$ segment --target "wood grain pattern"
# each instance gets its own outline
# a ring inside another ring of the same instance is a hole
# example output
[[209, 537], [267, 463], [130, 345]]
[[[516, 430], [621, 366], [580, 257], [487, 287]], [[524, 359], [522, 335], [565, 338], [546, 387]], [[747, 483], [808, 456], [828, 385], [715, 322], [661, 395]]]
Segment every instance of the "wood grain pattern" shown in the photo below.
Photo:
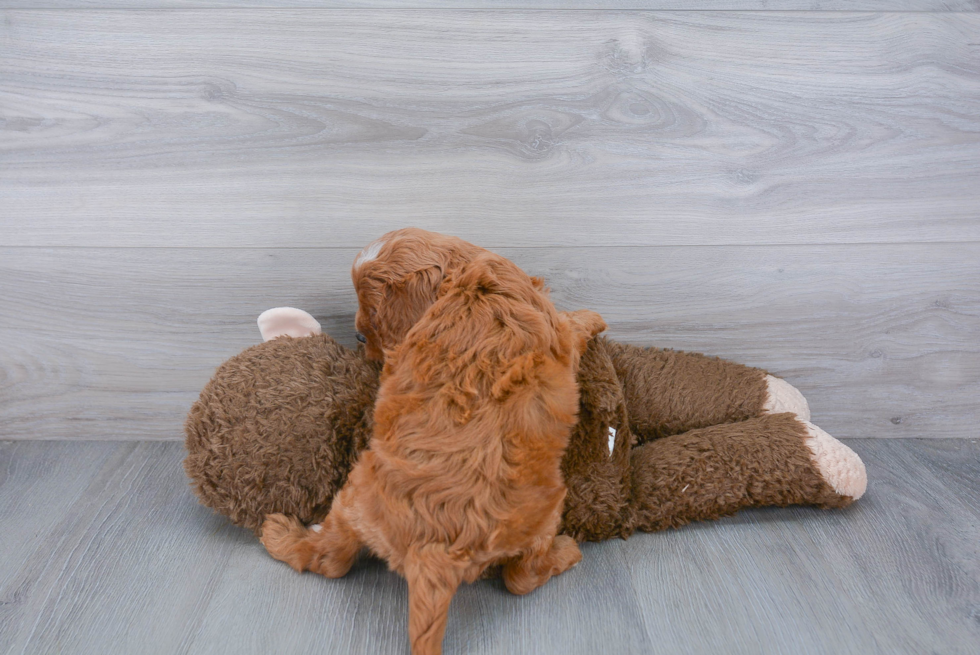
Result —
[[[196, 625], [227, 560], [236, 549], [253, 545], [192, 500], [180, 467], [181, 451], [179, 444], [91, 443], [81, 446], [46, 443], [38, 450], [26, 451], [22, 445], [5, 444], [5, 466], [16, 466], [21, 475], [5, 478], [1, 486], [3, 519], [17, 519], [28, 528], [9, 537], [13, 541], [28, 540], [31, 546], [27, 560], [4, 557], [0, 566], [8, 578], [21, 581], [22, 594], [3, 608], [0, 648], [3, 652], [94, 652], [104, 646], [103, 652], [185, 652], [186, 631]], [[76, 477], [86, 486], [83, 494], [64, 511], [55, 506], [21, 502], [9, 506], [33, 486], [41, 486], [50, 492], [66, 492], [77, 484]], [[54, 520], [56, 529], [34, 536], [29, 526]], [[197, 538], [188, 539], [187, 525], [194, 525]], [[6, 586], [0, 595], [10, 597]]]
[[4, 12], [0, 27], [3, 51], [0, 212], [0, 246], [360, 246], [375, 234], [406, 223], [452, 232], [489, 246], [825, 243], [980, 241], [980, 16], [974, 13], [733, 13], [729, 12], [244, 10]]
[[[869, 494], [845, 512], [829, 513], [807, 508], [747, 511], [726, 522], [725, 545], [718, 548], [717, 524], [699, 524], [685, 530], [665, 533], [659, 539], [632, 539], [622, 545], [634, 587], [650, 591], [638, 596], [647, 630], [669, 643], [682, 640], [689, 652], [770, 653], [972, 653], [980, 639], [980, 566], [977, 475], [980, 470], [980, 447], [976, 441], [860, 440], [848, 442], [868, 464]], [[953, 485], [952, 479], [973, 479], [970, 487]], [[683, 580], [678, 584], [662, 584], [665, 578]]]
[[22, 640], [34, 630], [34, 623], [39, 606], [57, 590], [52, 589], [53, 578], [61, 569], [61, 563], [50, 560], [51, 549], [63, 547], [71, 529], [79, 526], [71, 515], [92, 507], [92, 481], [116, 454], [133, 449], [131, 444], [62, 444], [56, 449], [41, 451], [31, 443], [0, 442], [0, 543], [0, 642], [0, 652], [12, 653], [15, 634]]
[[[19, 530], [2, 536], [30, 554], [26, 560], [5, 557], [0, 564], [0, 598], [9, 599], [0, 616], [0, 648], [5, 652], [267, 653], [271, 652], [400, 653], [407, 649], [407, 593], [403, 581], [374, 559], [361, 562], [346, 578], [332, 582], [313, 575], [300, 576], [268, 557], [255, 539], [195, 503], [179, 465], [184, 452], [179, 444], [124, 443], [48, 444], [2, 444], [3, 464], [15, 472], [0, 479], [0, 519]], [[510, 596], [499, 583], [482, 583], [463, 589], [454, 604], [447, 641], [450, 652], [591, 652], [602, 637], [614, 634], [629, 653], [649, 652], [650, 642], [636, 613], [621, 562], [598, 557], [539, 594], [523, 599]], [[25, 502], [10, 504], [38, 485], [74, 501], [48, 507], [58, 528], [38, 539], [31, 528], [37, 510]], [[597, 592], [579, 593], [584, 578], [602, 579], [611, 599]], [[550, 626], [546, 633], [512, 629], [528, 622]], [[579, 618], [574, 626], [562, 627], [574, 607]], [[86, 491], [79, 499], [71, 495], [79, 480]], [[62, 474], [68, 462], [78, 466], [75, 476]], [[604, 601], [601, 610], [591, 604], [597, 597]]]
[[[972, 653], [980, 637], [980, 552], [980, 444], [969, 440], [868, 440], [849, 441], [868, 463], [869, 494], [847, 511], [824, 511], [800, 508], [747, 511], [731, 518], [672, 531], [584, 546], [584, 563], [525, 598], [512, 597], [496, 580], [464, 586], [452, 604], [445, 653], [669, 653], [684, 652], [848, 654], [911, 652]], [[0, 546], [0, 648], [3, 652], [142, 653], [192, 653], [347, 652], [407, 653], [405, 584], [379, 562], [366, 558], [340, 581], [298, 574], [268, 557], [253, 537], [196, 504], [181, 472], [182, 447], [177, 443], [0, 442]]]
[[438, 9], [449, 10], [472, 9], [543, 9], [655, 10], [720, 11], [914, 11], [936, 12], [980, 11], [980, 3], [976, 0], [778, 0], [693, 0], [687, 3], [680, 0], [33, 0], [0, 0], [0, 8], [39, 9], [43, 8], [72, 9], [108, 9], [213, 8], [249, 8], [368, 9]]
[[[810, 400], [815, 422], [841, 437], [977, 437], [980, 415], [980, 244], [749, 247], [502, 249], [498, 252], [548, 280], [559, 308], [591, 308], [605, 315], [613, 338], [639, 344], [702, 352], [769, 369], [796, 384]], [[0, 248], [0, 434], [5, 438], [181, 439], [181, 420], [218, 363], [260, 340], [254, 320], [265, 309], [286, 304], [307, 309], [343, 344], [354, 347], [353, 314], [357, 306], [347, 274], [356, 249], [40, 249]]]
[[[382, 232], [411, 223], [488, 245], [550, 281], [557, 305], [602, 311], [618, 340], [711, 353], [772, 370], [805, 391], [817, 423], [837, 436], [926, 437], [930, 439], [850, 440], [869, 466], [870, 493], [848, 511], [756, 510], [714, 523], [584, 547], [583, 564], [523, 599], [486, 580], [462, 589], [452, 605], [446, 653], [975, 653], [980, 636], [980, 65], [980, 1], [965, 0], [787, 0], [771, 13], [769, 0], [269, 0], [0, 0], [0, 440], [0, 466], [0, 653], [406, 653], [406, 588], [382, 563], [366, 558], [342, 581], [297, 574], [267, 556], [253, 538], [195, 503], [180, 467], [183, 417], [216, 364], [259, 340], [254, 318], [269, 306], [292, 305], [310, 310], [339, 341], [353, 347], [354, 300], [347, 271], [356, 250]], [[610, 9], [743, 11], [614, 11]]]

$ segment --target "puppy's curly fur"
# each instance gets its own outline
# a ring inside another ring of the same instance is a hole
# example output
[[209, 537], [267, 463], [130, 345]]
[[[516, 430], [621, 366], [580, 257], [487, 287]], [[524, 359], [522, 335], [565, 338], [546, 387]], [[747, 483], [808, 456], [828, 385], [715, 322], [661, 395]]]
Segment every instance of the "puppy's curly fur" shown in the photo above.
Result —
[[458, 238], [413, 228], [389, 232], [365, 247], [355, 260], [351, 273], [359, 304], [355, 320], [356, 329], [364, 337], [366, 354], [369, 360], [380, 361], [384, 359], [384, 350], [392, 348], [402, 342], [408, 332], [434, 303], [447, 276], [488, 251]]
[[474, 581], [487, 567], [502, 562], [504, 582], [512, 593], [526, 594], [582, 559], [574, 539], [556, 535], [566, 492], [559, 465], [578, 411], [577, 365], [589, 339], [606, 327], [599, 315], [589, 311], [557, 313], [542, 284], [504, 258], [461, 241], [417, 230], [405, 230], [383, 236], [381, 247], [368, 246], [355, 263], [353, 275], [359, 298], [358, 326], [367, 339], [368, 351], [385, 358], [371, 444], [355, 465], [322, 524], [308, 529], [294, 519], [272, 514], [263, 525], [262, 540], [271, 554], [299, 570], [311, 570], [333, 578], [346, 574], [363, 544], [388, 561], [390, 567], [406, 577], [409, 587], [409, 630], [413, 653], [440, 653], [450, 601], [461, 581]]

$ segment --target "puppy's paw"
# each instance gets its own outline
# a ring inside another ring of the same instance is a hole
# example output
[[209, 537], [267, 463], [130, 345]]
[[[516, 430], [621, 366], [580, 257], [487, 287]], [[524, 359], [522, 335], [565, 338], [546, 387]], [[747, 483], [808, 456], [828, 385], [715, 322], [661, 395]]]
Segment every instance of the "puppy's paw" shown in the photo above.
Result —
[[601, 315], [591, 310], [578, 310], [564, 313], [569, 320], [574, 331], [589, 339], [606, 330], [607, 325]]
[[553, 561], [553, 575], [558, 575], [578, 564], [582, 558], [582, 554], [576, 541], [572, 538], [566, 535], [560, 535], [555, 537], [551, 550]]
[[341, 546], [330, 550], [321, 550], [314, 552], [307, 569], [328, 578], [341, 578], [347, 574], [354, 562], [357, 551], [356, 547], [345, 549]]
[[272, 557], [288, 564], [297, 571], [301, 572], [308, 568], [312, 555], [312, 549], [307, 539], [308, 531], [298, 519], [281, 514], [271, 514], [266, 517], [261, 529], [260, 541]]
[[607, 325], [599, 314], [590, 310], [578, 310], [570, 312], [562, 312], [563, 317], [568, 321], [575, 350], [582, 356], [585, 352], [589, 343], [594, 337], [606, 329]]

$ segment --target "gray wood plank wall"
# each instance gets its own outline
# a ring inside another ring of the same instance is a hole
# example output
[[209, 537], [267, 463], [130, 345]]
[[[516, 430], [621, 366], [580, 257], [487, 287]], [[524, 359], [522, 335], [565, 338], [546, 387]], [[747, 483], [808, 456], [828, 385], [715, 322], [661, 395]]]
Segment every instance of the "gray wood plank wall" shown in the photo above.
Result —
[[92, 8], [97, 9], [118, 8], [133, 9], [182, 8], [309, 8], [325, 9], [346, 8], [409, 9], [567, 9], [637, 10], [740, 11], [906, 11], [945, 12], [980, 11], [980, 0], [409, 0], [0, 0], [0, 8], [43, 9], [53, 8], [68, 9]]
[[[351, 345], [354, 302], [346, 269], [359, 247], [388, 230], [408, 224], [453, 233], [501, 252], [550, 282], [559, 306], [601, 310], [618, 340], [711, 353], [772, 370], [805, 391], [818, 424], [840, 437], [977, 437], [980, 414], [980, 19], [976, 2], [788, 3], [782, 9], [903, 9], [891, 12], [615, 11], [609, 9], [676, 7], [676, 3], [567, 3], [581, 11], [461, 11], [431, 2], [425, 11], [311, 10], [307, 6], [405, 6], [401, 3], [280, 3], [289, 9], [188, 9], [222, 2], [138, 4], [168, 12], [105, 9], [0, 12], [0, 439], [179, 439], [182, 417], [217, 363], [259, 339], [253, 319], [268, 306], [293, 305], [310, 310], [341, 341]], [[766, 2], [702, 2], [700, 9], [761, 9]], [[47, 7], [132, 7], [135, 2], [52, 2]]]

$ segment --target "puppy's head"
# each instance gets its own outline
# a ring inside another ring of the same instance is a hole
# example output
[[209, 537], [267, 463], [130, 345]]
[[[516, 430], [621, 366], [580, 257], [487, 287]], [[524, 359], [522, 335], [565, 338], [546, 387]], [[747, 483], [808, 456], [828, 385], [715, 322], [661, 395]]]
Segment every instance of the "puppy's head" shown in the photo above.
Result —
[[430, 306], [437, 300], [441, 286], [449, 274], [486, 251], [460, 239], [415, 228], [407, 228], [386, 234], [363, 249], [355, 259], [351, 273], [359, 304], [355, 322], [361, 342], [365, 343], [367, 358], [375, 360], [384, 359], [384, 350], [396, 347]]

